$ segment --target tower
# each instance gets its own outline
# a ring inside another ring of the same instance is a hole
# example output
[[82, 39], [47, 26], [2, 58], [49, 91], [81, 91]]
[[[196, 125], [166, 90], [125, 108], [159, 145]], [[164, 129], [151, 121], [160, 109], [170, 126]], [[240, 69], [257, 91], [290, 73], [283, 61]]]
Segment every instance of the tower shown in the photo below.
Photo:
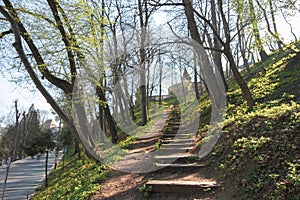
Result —
[[183, 77], [182, 76], [184, 82], [185, 81], [190, 81], [191, 79], [190, 75], [189, 74], [186, 69], [187, 68], [184, 68]]

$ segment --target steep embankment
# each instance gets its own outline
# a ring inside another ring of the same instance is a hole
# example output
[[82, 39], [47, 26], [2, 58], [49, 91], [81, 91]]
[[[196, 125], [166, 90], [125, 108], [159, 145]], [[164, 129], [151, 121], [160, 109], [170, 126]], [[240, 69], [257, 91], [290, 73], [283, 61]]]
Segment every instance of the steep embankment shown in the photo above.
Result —
[[[242, 97], [241, 92], [233, 79], [228, 81], [230, 87], [227, 98], [228, 104], [225, 119], [225, 124], [219, 140], [213, 151], [204, 161], [210, 165], [205, 168], [205, 174], [215, 177], [222, 187], [216, 191], [204, 190], [213, 199], [220, 199], [224, 200], [239, 199], [300, 199], [300, 69], [300, 47], [292, 44], [284, 53], [276, 53], [270, 56], [269, 60], [263, 63], [259, 63], [252, 67], [252, 77], [245, 78], [256, 100], [254, 108], [250, 111]], [[43, 197], [50, 199], [60, 198], [65, 199], [85, 199], [100, 188], [107, 173], [104, 166], [88, 159], [78, 160], [72, 157], [67, 160], [65, 170], [59, 169], [53, 172], [49, 188], [37, 195], [36, 199]], [[201, 146], [201, 139], [205, 136], [208, 126], [211, 110], [208, 95], [203, 95], [198, 105], [191, 106], [181, 111], [182, 119], [187, 120], [192, 120], [192, 116], [196, 116], [201, 112], [201, 119], [199, 127], [198, 143], [194, 152]], [[131, 197], [147, 179], [144, 179], [128, 190], [119, 194], [123, 197]], [[154, 172], [148, 177], [162, 178], [161, 171]], [[186, 176], [193, 176], [194, 171], [185, 170]], [[155, 195], [150, 194], [150, 198], [154, 199]], [[149, 188], [145, 187], [143, 191]]]
[[[219, 140], [213, 151], [207, 159], [211, 161], [212, 171], [223, 183], [223, 189], [220, 193], [220, 199], [300, 199], [300, 55], [299, 46], [293, 45], [283, 53], [277, 53], [271, 56], [269, 60], [263, 63], [259, 63], [252, 69], [254, 77], [248, 79], [248, 84], [257, 102], [253, 110], [249, 110], [241, 97], [241, 92], [234, 84], [230, 83], [231, 87], [228, 93], [228, 105], [225, 120], [225, 125]], [[205, 113], [205, 109], [200, 112]]]

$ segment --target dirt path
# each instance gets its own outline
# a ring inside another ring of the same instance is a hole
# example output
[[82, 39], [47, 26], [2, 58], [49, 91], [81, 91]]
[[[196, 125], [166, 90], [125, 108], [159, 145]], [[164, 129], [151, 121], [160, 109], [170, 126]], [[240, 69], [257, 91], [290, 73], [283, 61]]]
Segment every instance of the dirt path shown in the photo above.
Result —
[[120, 195], [121, 196], [127, 195], [132, 196], [141, 195], [136, 188], [143, 184], [145, 181], [146, 173], [136, 173], [145, 167], [145, 163], [150, 164], [154, 164], [147, 157], [150, 153], [154, 151], [154, 145], [162, 135], [164, 126], [165, 126], [167, 120], [171, 113], [172, 107], [169, 107], [166, 112], [151, 128], [144, 136], [140, 138], [133, 144], [132, 148], [126, 156], [118, 162], [113, 165], [114, 170], [111, 173], [107, 180], [102, 183], [102, 186], [99, 192], [91, 198], [92, 200], [101, 199], [120, 199]]
[[[167, 167], [157, 170], [149, 170], [155, 162], [151, 153], [154, 151], [154, 145], [163, 134], [163, 129], [166, 123], [167, 118], [171, 112], [171, 108], [169, 108], [166, 115], [153, 125], [152, 129], [142, 138], [136, 141], [132, 149], [114, 168], [119, 170], [113, 170], [107, 180], [102, 183], [102, 186], [98, 193], [91, 197], [91, 200], [134, 200], [145, 199], [142, 192], [139, 191], [139, 188], [143, 187], [146, 182], [151, 179], [170, 180], [194, 181], [198, 180], [205, 181], [212, 181], [208, 172], [210, 171], [208, 167], [204, 168], [190, 168], [192, 169], [182, 168], [176, 169]], [[147, 199], [154, 200], [170, 200], [177, 199], [181, 200], [212, 199], [216, 199], [214, 192], [208, 192], [204, 194], [201, 192], [189, 192], [184, 194], [176, 193], [151, 193]], [[143, 170], [148, 173], [138, 173]], [[173, 127], [168, 127], [172, 129]]]

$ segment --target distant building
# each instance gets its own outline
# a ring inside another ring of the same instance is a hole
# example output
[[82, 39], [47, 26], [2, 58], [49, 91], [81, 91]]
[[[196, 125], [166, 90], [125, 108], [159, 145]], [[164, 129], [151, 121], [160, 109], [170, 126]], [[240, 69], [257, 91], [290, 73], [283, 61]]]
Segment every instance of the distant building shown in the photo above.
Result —
[[[195, 90], [195, 83], [191, 81], [191, 78], [189, 74], [185, 68], [182, 77], [182, 82], [179, 83], [171, 86], [168, 89], [169, 96], [173, 95], [178, 96], [184, 96], [191, 92], [194, 92]], [[201, 88], [204, 86], [200, 83], [198, 83], [198, 88], [201, 93], [202, 90]]]
[[55, 121], [56, 120], [50, 119], [46, 120], [41, 126], [44, 130], [49, 130], [53, 133], [56, 133], [58, 130], [58, 128]]
[[189, 74], [186, 69], [185, 67], [183, 74], [183, 78], [182, 76], [183, 81], [191, 81], [191, 78]]
[[[182, 75], [182, 82], [173, 85], [168, 88], [168, 95], [161, 95], [162, 100], [164, 100], [174, 96], [180, 97], [181, 96], [186, 96], [188, 93], [196, 91], [195, 90], [195, 83], [190, 80], [192, 80], [185, 67], [183, 74]], [[150, 97], [148, 97], [148, 101], [159, 101], [159, 95], [154, 95]], [[204, 87], [203, 84], [199, 83], [198, 84], [198, 89], [200, 93], [202, 92]]]
[[[159, 101], [159, 95], [152, 95], [154, 96], [149, 97], [151, 96], [148, 97], [148, 101], [156, 102]], [[169, 98], [169, 95], [161, 95], [161, 100], [165, 100], [165, 99]]]

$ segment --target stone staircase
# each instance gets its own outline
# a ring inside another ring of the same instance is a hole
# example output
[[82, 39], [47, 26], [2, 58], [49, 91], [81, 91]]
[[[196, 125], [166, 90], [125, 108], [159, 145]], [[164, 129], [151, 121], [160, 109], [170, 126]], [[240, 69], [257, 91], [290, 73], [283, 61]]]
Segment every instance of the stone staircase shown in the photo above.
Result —
[[152, 192], [171, 193], [185, 193], [198, 192], [200, 191], [204, 193], [207, 188], [211, 189], [219, 186], [217, 184], [215, 181], [191, 181], [173, 180], [148, 180], [147, 185], [152, 187], [151, 193]]
[[[203, 193], [206, 191], [212, 191], [220, 186], [216, 181], [212, 179], [193, 177], [194, 176], [185, 177], [184, 174], [189, 175], [189, 172], [195, 172], [195, 175], [208, 165], [200, 161], [197, 155], [190, 153], [194, 140], [195, 139], [193, 135], [186, 133], [176, 134], [178, 129], [180, 125], [180, 112], [176, 111], [172, 113], [170, 120], [169, 118], [168, 126], [160, 141], [160, 147], [158, 150], [157, 156], [155, 156], [155, 165], [161, 168], [161, 175], [155, 179], [149, 179], [146, 183], [147, 187], [151, 188], [151, 193], [179, 193], [183, 194], [196, 192], [197, 193]], [[174, 108], [179, 110], [179, 106], [174, 106]], [[171, 176], [166, 175], [168, 172]]]

